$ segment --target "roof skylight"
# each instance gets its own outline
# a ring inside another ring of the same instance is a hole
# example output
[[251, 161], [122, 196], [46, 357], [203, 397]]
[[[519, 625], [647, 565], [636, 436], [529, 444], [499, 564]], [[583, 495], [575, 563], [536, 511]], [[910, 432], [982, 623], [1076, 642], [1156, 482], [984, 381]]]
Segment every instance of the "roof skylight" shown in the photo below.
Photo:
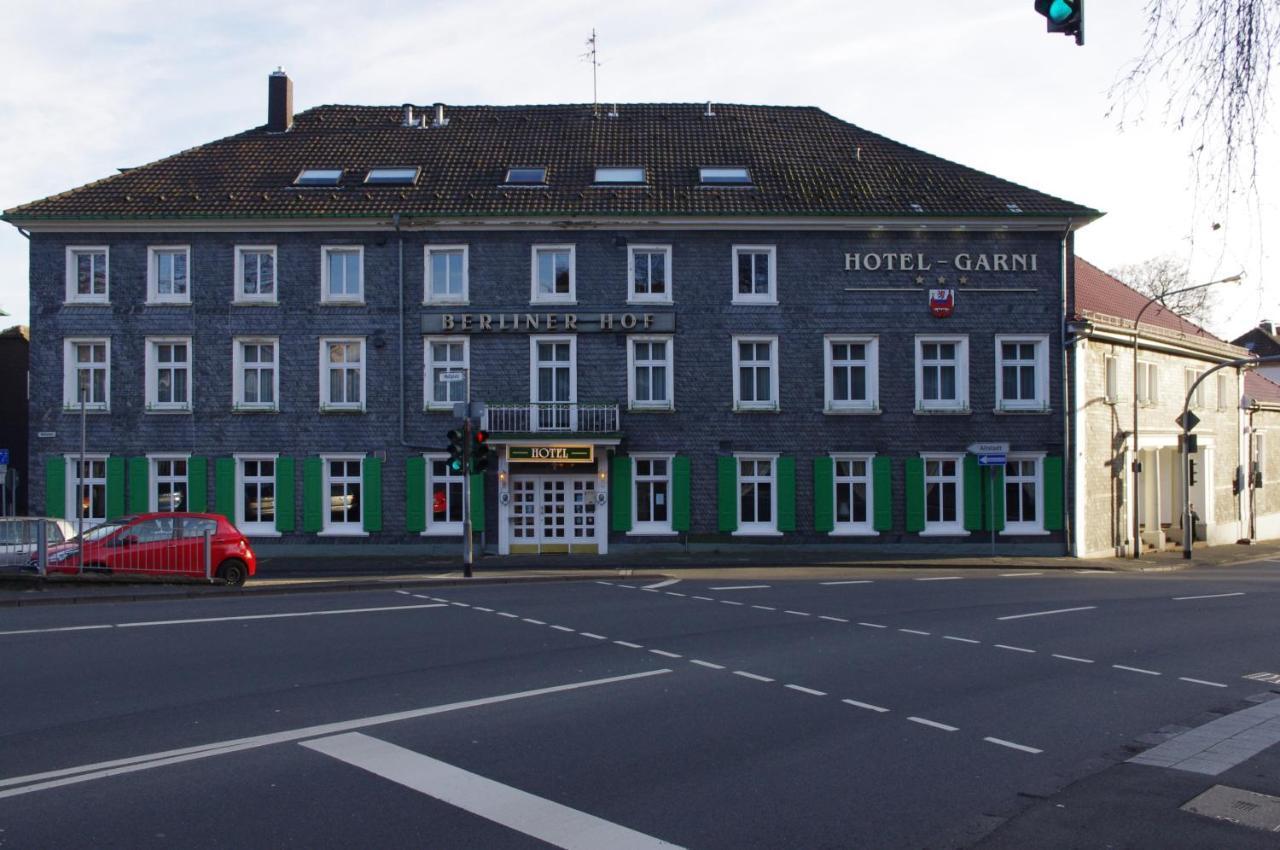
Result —
[[643, 184], [646, 180], [646, 172], [644, 167], [595, 167], [595, 184]]
[[1019, 205], [1015, 202], [1011, 202], [1006, 204], [1007, 210], [1012, 213], [1021, 213], [1023, 212]]
[[418, 167], [377, 167], [369, 170], [364, 182], [370, 185], [412, 185], [416, 182], [419, 172]]
[[342, 169], [303, 169], [293, 183], [298, 186], [334, 186], [338, 184], [343, 173]]
[[506, 175], [506, 183], [520, 185], [545, 185], [546, 173], [545, 167], [510, 167]]
[[713, 167], [701, 167], [699, 171], [701, 183], [706, 184], [743, 185], [752, 183], [751, 177], [747, 167], [715, 166]]

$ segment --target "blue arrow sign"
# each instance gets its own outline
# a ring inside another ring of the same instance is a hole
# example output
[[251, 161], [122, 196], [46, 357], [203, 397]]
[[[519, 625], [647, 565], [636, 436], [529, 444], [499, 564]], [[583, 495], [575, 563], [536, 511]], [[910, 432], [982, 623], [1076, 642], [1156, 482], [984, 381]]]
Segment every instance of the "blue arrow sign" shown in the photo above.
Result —
[[980, 466], [1001, 466], [1006, 464], [1007, 460], [1007, 455], [1003, 454], [986, 454], [979, 455], [977, 459]]
[[9, 449], [0, 449], [0, 466], [8, 465], [9, 461]]

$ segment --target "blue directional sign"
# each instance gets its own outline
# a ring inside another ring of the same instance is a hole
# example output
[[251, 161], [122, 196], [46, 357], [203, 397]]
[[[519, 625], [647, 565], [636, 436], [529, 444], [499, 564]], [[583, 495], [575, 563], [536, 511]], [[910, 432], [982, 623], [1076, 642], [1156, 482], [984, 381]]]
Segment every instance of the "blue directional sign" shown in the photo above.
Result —
[[1007, 455], [1003, 454], [982, 454], [977, 457], [979, 466], [1002, 466], [1006, 464], [1007, 460]]
[[0, 466], [5, 466], [9, 464], [9, 449], [0, 449]]

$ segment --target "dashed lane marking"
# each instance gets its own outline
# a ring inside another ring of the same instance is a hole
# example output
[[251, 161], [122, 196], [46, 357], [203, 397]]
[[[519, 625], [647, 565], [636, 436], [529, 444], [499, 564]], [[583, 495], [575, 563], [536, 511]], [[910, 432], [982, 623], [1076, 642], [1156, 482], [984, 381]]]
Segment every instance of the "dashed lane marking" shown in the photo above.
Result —
[[669, 579], [646, 586], [643, 589], [651, 590], [663, 588], [667, 587], [680, 582], [680, 579]]
[[733, 591], [740, 590], [763, 589], [771, 588], [771, 585], [761, 584], [756, 585], [721, 586], [709, 587], [708, 590], [719, 591]]
[[819, 584], [823, 586], [852, 585], [874, 583], [874, 580], [844, 580], [840, 581], [834, 581], [820, 582]]
[[900, 628], [897, 631], [905, 633], [923, 636], [931, 636], [930, 632], [912, 629]]
[[828, 696], [826, 692], [794, 684], [785, 684], [784, 687], [814, 696]]
[[473, 610], [489, 613], [494, 613], [494, 609], [478, 606], [473, 606]]
[[964, 643], [969, 644], [980, 644], [981, 641], [956, 636], [944, 635], [943, 639]]
[[1171, 598], [1175, 601], [1179, 601], [1234, 597], [1246, 595], [1246, 592], [1235, 592], [1233, 593], [1227, 593], [1204, 595], [1177, 597]]
[[885, 625], [866, 622], [858, 622], [857, 625], [877, 629], [886, 629], [889, 628]]
[[571, 628], [565, 626], [559, 625], [551, 625], [550, 628], [556, 630], [564, 632], [571, 633], [575, 632], [575, 630]]
[[700, 596], [695, 595], [690, 598], [702, 601], [716, 601], [710, 597]]
[[469, 608], [471, 607], [468, 603], [458, 602], [451, 602], [450, 604], [457, 607]]
[[784, 613], [800, 616], [804, 616], [807, 617], [812, 615], [806, 612], [797, 611], [791, 610], [784, 610]]
[[999, 577], [1019, 577], [1042, 576], [1043, 572], [1017, 572], [1011, 573], [999, 574]]
[[958, 727], [951, 726], [924, 718], [913, 716], [906, 718], [913, 722], [930, 727], [950, 732], [958, 731]]
[[665, 657], [672, 658], [682, 658], [682, 655], [658, 649], [649, 649], [649, 652]]
[[983, 740], [997, 745], [1028, 753], [1033, 754], [1041, 754], [1043, 750], [1019, 744], [1002, 739], [991, 737], [985, 737]]
[[751, 607], [756, 609], [770, 611], [774, 611], [778, 610], [775, 607], [762, 605], [752, 605]]
[[835, 622], [844, 623], [848, 623], [850, 620], [838, 617], [823, 615], [819, 615], [819, 619]]
[[721, 670], [726, 668], [722, 665], [721, 665], [706, 661], [697, 659], [689, 659], [690, 663], [710, 669]]
[[394, 592], [398, 593], [396, 594], [407, 595], [411, 595], [410, 591], [406, 590], [398, 590]]
[[773, 679], [745, 671], [737, 670], [732, 674], [753, 680], [767, 683], [776, 681]]
[[525, 622], [536, 625], [547, 625], [546, 621], [543, 621], [531, 618], [521, 618], [523, 622]]
[[1146, 675], [1158, 676], [1162, 675], [1160, 672], [1139, 668], [1116, 664], [1111, 664], [1113, 668]]
[[736, 606], [742, 606], [746, 604], [739, 601], [731, 600], [718, 600], [723, 604], [731, 605]]
[[994, 647], [1006, 650], [1015, 651], [1025, 653], [1034, 653], [1037, 651], [1033, 649], [1001, 644], [993, 644]]
[[1180, 681], [1197, 684], [1221, 688], [1227, 688], [1226, 684], [1203, 680], [1194, 678], [1184, 677], [1178, 677]]
[[916, 581], [939, 581], [960, 580], [964, 578], [963, 576], [945, 576], [941, 577], [922, 577], [913, 579]]
[[890, 709], [872, 704], [850, 699], [841, 699], [843, 703], [867, 710], [879, 713], [888, 713]]
[[640, 649], [644, 646], [637, 644], [620, 640], [614, 640], [613, 643], [627, 648]]
[[608, 639], [605, 636], [583, 631], [577, 633], [584, 637], [597, 640], [604, 640]]
[[1080, 606], [1066, 609], [1057, 609], [997, 617], [997, 621], [1003, 621], [1068, 613], [1091, 610], [1095, 610], [1097, 606]]
[[1060, 654], [1051, 654], [1051, 657], [1067, 661], [1091, 664], [1096, 662], [1094, 660], [1061, 654]]
[[685, 597], [686, 594], [678, 592], [670, 591], [666, 591], [666, 595], [677, 597]]
[[498, 616], [506, 618], [519, 619], [519, 616], [515, 614], [507, 612], [497, 612]]

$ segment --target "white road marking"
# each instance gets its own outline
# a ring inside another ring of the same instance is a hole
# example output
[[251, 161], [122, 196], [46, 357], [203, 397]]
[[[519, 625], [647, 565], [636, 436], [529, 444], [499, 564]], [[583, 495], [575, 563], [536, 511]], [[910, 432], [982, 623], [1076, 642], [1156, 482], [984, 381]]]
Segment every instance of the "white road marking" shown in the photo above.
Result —
[[1226, 684], [1186, 677], [1177, 677], [1182, 681], [1197, 684], [1222, 688], [1227, 688]]
[[592, 633], [584, 632], [578, 632], [581, 636], [586, 637], [591, 639], [602, 640], [608, 639], [604, 636]]
[[738, 601], [731, 600], [718, 600], [723, 604], [738, 606], [742, 606], [746, 604]]
[[428, 595], [422, 594], [409, 594], [414, 598], [433, 601], [438, 601], [432, 597]]
[[944, 635], [943, 639], [965, 643], [970, 644], [980, 644], [981, 642], [977, 640], [954, 636]]
[[521, 617], [522, 621], [536, 625], [547, 625], [546, 621], [543, 621], [531, 618], [522, 618]]
[[431, 608], [447, 607], [438, 603], [416, 605], [386, 606], [355, 609], [341, 609], [283, 613], [202, 618], [178, 619], [173, 620], [128, 622], [114, 624], [116, 628], [126, 628], [223, 622], [294, 618], [302, 617], [417, 610]]
[[695, 596], [690, 597], [697, 600], [706, 601], [716, 601], [709, 597], [695, 595]]
[[1014, 573], [999, 574], [999, 577], [1017, 577], [1040, 576], [1044, 574], [1041, 572], [1016, 572]]
[[984, 741], [1005, 747], [1033, 754], [1041, 754], [1043, 751], [1039, 749], [992, 737], [985, 737]]
[[620, 640], [613, 640], [614, 643], [628, 648], [632, 648], [639, 649], [644, 647], [638, 644]]
[[733, 674], [753, 680], [763, 682], [772, 682], [776, 680], [770, 678], [744, 671], [737, 670], [739, 671], [733, 671]]
[[959, 729], [956, 727], [919, 717], [913, 716], [906, 718], [913, 722], [945, 731], [953, 732]]
[[1003, 621], [1042, 616], [1083, 611], [1096, 609], [1097, 606], [1081, 606], [1079, 607], [1042, 611], [1023, 614], [1002, 616], [995, 618], [999, 621]]
[[1177, 601], [1207, 599], [1233, 597], [1247, 595], [1243, 592], [1236, 592], [1232, 593], [1227, 593], [1195, 596], [1173, 597], [1172, 600]]
[[930, 632], [918, 630], [902, 628], [896, 629], [901, 632], [906, 633], [924, 636], [929, 636], [932, 634]]
[[1096, 662], [1092, 661], [1094, 660], [1060, 654], [1051, 654], [1051, 657], [1074, 662], [1083, 663], [1087, 663], [1091, 664]]
[[847, 580], [843, 581], [833, 581], [821, 582], [818, 584], [825, 586], [848, 585], [874, 583], [874, 580]]
[[17, 635], [47, 633], [110, 629], [116, 627], [109, 624], [104, 624], [100, 625], [92, 625], [18, 630], [6, 631], [0, 632], [0, 636], [9, 635]]
[[639, 832], [486, 778], [402, 747], [356, 732], [304, 742], [303, 746], [554, 846], [573, 850], [603, 847], [642, 850], [676, 846]]
[[618, 587], [630, 589], [636, 589], [636, 586], [620, 583], [618, 583], [614, 586]]
[[613, 582], [601, 580], [597, 580], [595, 583], [602, 585], [609, 586], [613, 586], [614, 584]]
[[658, 649], [650, 649], [649, 652], [665, 657], [672, 658], [682, 658], [682, 655]]
[[506, 618], [519, 619], [519, 615], [511, 613], [505, 612], [497, 612], [498, 616]]
[[454, 606], [468, 608], [472, 607], [468, 603], [458, 602], [451, 602], [450, 604]]
[[680, 582], [680, 579], [670, 579], [645, 586], [645, 589], [658, 589], [670, 586]]
[[992, 645], [996, 648], [1026, 653], [1035, 653], [1036, 650], [1014, 646], [999, 644]]
[[690, 659], [690, 663], [711, 669], [722, 670], [726, 668], [724, 666], [697, 659]]
[[789, 689], [816, 696], [827, 696], [826, 692], [821, 691], [793, 684], [785, 684], [784, 686]]
[[937, 581], [956, 580], [960, 580], [964, 578], [963, 576], [945, 576], [943, 577], [923, 577], [913, 579], [916, 581]]
[[791, 610], [784, 610], [784, 613], [791, 614], [799, 616], [812, 616], [809, 613]]
[[654, 593], [660, 592], [654, 588], [648, 586], [644, 586], [639, 589], [649, 592]]
[[670, 591], [666, 591], [666, 595], [677, 597], [686, 597], [687, 595], [683, 593]]
[[757, 605], [752, 605], [751, 607], [761, 610], [774, 611], [778, 610], [776, 608], [771, 606]]
[[407, 595], [411, 595], [410, 591], [406, 590], [396, 590], [395, 592], [398, 594]]
[[718, 591], [751, 590], [749, 589], [767, 589], [772, 586], [761, 584], [759, 585], [722, 586], [709, 587], [709, 590]]
[[1141, 668], [1130, 667], [1128, 666], [1116, 664], [1112, 664], [1112, 668], [1138, 673], [1148, 675], [1158, 676], [1162, 673]]
[[494, 613], [494, 609], [477, 606], [473, 606], [473, 610], [480, 611], [488, 613]]
[[858, 622], [857, 624], [861, 626], [878, 629], [885, 629], [888, 627], [884, 625], [866, 622]]
[[879, 713], [888, 713], [890, 709], [850, 699], [842, 699], [841, 702], [857, 707]]
[[306, 727], [89, 764], [0, 780], [0, 799], [132, 772], [266, 746], [345, 732], [363, 728], [449, 712], [590, 687], [634, 680], [673, 672], [669, 667], [657, 670], [547, 687], [525, 691]]
[[847, 623], [850, 621], [843, 618], [825, 615], [819, 615], [819, 619], [835, 622], [843, 623]]
[[573, 633], [575, 630], [571, 628], [565, 626], [559, 625], [551, 625], [550, 628], [556, 630], [569, 633]]

